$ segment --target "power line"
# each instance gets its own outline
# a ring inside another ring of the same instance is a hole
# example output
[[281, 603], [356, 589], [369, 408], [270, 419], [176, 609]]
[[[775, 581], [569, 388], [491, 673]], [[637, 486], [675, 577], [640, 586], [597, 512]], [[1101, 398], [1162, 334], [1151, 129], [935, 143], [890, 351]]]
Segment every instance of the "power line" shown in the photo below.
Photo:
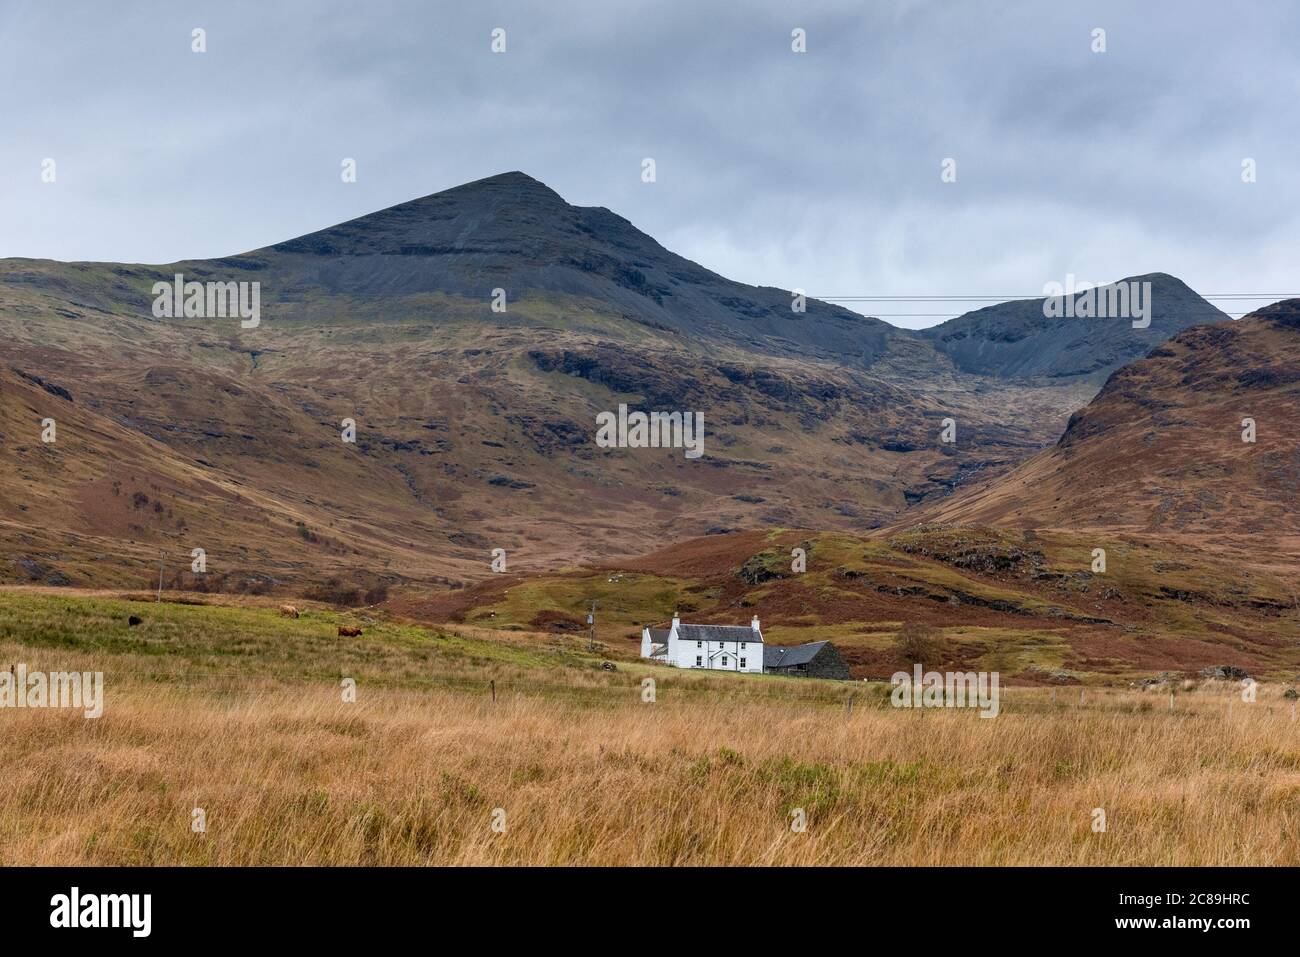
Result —
[[[953, 318], [957, 317], [951, 312], [941, 313], [916, 313], [912, 312], [902, 313], [889, 313], [871, 312], [869, 317], [874, 318]], [[1230, 312], [1220, 310], [1226, 315], [1238, 318], [1250, 314], [1250, 312]], [[1091, 317], [1095, 318], [1109, 318], [1107, 317]]]
[[[807, 298], [825, 301], [935, 302], [999, 302], [1030, 299], [1059, 298], [1064, 294], [1049, 296], [1041, 292], [1036, 294], [1022, 295], [991, 295], [985, 296], [963, 295], [904, 295], [896, 296], [874, 295], [830, 296], [808, 295]], [[1233, 293], [1229, 294], [1201, 294], [1200, 298], [1208, 300], [1242, 300], [1263, 299], [1272, 300], [1292, 298], [1300, 298], [1300, 293], [1266, 293], [1256, 294]], [[1079, 294], [1087, 290], [1076, 290], [1072, 295]], [[1106, 287], [1090, 287], [1098, 290]]]
[[[893, 296], [883, 295], [809, 296], [807, 298], [825, 302], [852, 303], [925, 304], [970, 303], [1000, 304], [1012, 301], [1063, 298], [1067, 295], [1075, 295], [1088, 291], [1084, 289], [1055, 296], [1041, 294], [1025, 295], [972, 295], [942, 294], [932, 295], [910, 294]], [[1200, 295], [1202, 299], [1232, 302], [1247, 301], [1261, 301], [1270, 304], [1275, 301], [1300, 297], [1300, 293], [1224, 293]], [[952, 312], [937, 313], [931, 312], [870, 312], [872, 318], [911, 318], [944, 319], [957, 318]], [[1229, 317], [1242, 318], [1255, 310], [1222, 312]], [[1101, 289], [1106, 287], [1095, 286], [1087, 288]]]

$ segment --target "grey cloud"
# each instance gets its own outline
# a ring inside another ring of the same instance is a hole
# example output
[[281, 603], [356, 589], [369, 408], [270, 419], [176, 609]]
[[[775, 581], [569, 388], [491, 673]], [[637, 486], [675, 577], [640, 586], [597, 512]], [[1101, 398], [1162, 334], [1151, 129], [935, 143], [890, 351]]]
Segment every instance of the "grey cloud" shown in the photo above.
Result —
[[[736, 279], [821, 293], [1032, 293], [1068, 272], [1097, 281], [1156, 270], [1177, 274], [1202, 292], [1293, 291], [1300, 178], [1295, 171], [1298, 10], [1281, 1], [1252, 4], [1250, 17], [1218, 3], [1145, 3], [618, 3], [152, 3], [125, 8], [99, 3], [8, 3], [0, 12], [0, 97], [7, 133], [0, 141], [0, 255], [165, 262], [251, 249], [486, 175], [518, 168], [546, 182], [574, 203], [609, 206], [680, 253]], [[791, 54], [788, 34], [795, 25], [808, 29], [809, 53]], [[508, 30], [509, 53], [489, 53], [489, 31], [499, 25]], [[56, 186], [39, 183], [40, 160], [49, 155], [59, 163]], [[1246, 155], [1258, 160], [1259, 182], [1243, 186], [1238, 165]], [[342, 157], [358, 159], [359, 183], [339, 183]], [[209, 53], [189, 53], [189, 31], [207, 28]], [[939, 183], [939, 162], [957, 158], [958, 184]], [[657, 159], [659, 182], [639, 182], [643, 156]], [[1107, 29], [1109, 52], [1088, 51], [1093, 27]]]

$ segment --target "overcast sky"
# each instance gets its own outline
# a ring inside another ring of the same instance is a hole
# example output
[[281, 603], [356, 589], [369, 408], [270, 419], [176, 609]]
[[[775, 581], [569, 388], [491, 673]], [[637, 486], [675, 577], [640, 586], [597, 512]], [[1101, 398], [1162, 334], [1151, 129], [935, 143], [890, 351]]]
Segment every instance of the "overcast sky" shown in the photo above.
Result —
[[[1289, 293], [1300, 287], [1300, 5], [1288, 2], [944, 2], [920, 0], [796, 3], [714, 0], [634, 2], [187, 2], [127, 3], [2, 0], [0, 21], [0, 255], [157, 263], [246, 251], [484, 176], [517, 168], [549, 184], [573, 204], [608, 206], [673, 250], [734, 279], [823, 295], [1032, 295], [1069, 273], [1096, 282], [1152, 271], [1172, 272], [1203, 293]], [[865, 313], [950, 312], [948, 306], [875, 304]], [[191, 30], [206, 29], [207, 53], [191, 53]], [[357, 159], [357, 183], [340, 181], [344, 157]], [[806, 29], [807, 53], [791, 51], [792, 29]], [[506, 53], [491, 52], [491, 31], [506, 29]], [[957, 182], [941, 182], [943, 159], [956, 159]], [[640, 181], [645, 157], [656, 160], [657, 182]], [[1245, 157], [1256, 162], [1257, 183], [1241, 182]], [[1092, 53], [1094, 28], [1105, 29], [1106, 53]], [[46, 158], [55, 159], [55, 183], [40, 180]], [[889, 320], [916, 327], [939, 319]]]

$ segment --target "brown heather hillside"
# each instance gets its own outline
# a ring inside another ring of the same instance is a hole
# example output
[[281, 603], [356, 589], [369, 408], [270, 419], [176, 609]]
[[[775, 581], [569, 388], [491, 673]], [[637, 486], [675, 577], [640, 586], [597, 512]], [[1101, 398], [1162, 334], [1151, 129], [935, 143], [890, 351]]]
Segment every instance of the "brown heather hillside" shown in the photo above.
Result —
[[[32, 562], [80, 585], [144, 583], [156, 575], [157, 550], [165, 549], [169, 571], [185, 572], [192, 547], [206, 548], [212, 571], [296, 583], [336, 574], [371, 574], [430, 584], [487, 575], [491, 548], [507, 548], [512, 569], [551, 568], [641, 554], [683, 537], [754, 526], [805, 525], [849, 529], [881, 525], [915, 500], [942, 493], [968, 473], [1006, 468], [1049, 440], [1071, 406], [1070, 392], [956, 381], [943, 393], [832, 365], [694, 352], [550, 328], [511, 330], [479, 322], [443, 323], [435, 334], [418, 319], [305, 325], [267, 323], [254, 358], [200, 328], [89, 314], [83, 322], [7, 323], [13, 334], [0, 348], [6, 414], [0, 478], [0, 546], [10, 562], [0, 575], [25, 582]], [[679, 450], [597, 448], [594, 415], [621, 402], [637, 407], [699, 409], [705, 420], [705, 457], [692, 462]], [[956, 450], [938, 442], [941, 416], [958, 416], [963, 430]], [[1005, 401], [1031, 413], [1005, 425], [991, 415]], [[57, 443], [40, 443], [40, 421], [50, 415], [60, 424]], [[357, 444], [341, 442], [340, 421], [357, 420]], [[15, 369], [68, 391], [70, 401], [35, 385]], [[544, 305], [524, 301], [517, 312], [535, 317]], [[137, 490], [148, 497], [147, 510], [128, 506]], [[112, 344], [122, 334], [137, 344], [124, 350]]]
[[[919, 513], [923, 518], [938, 521], [1023, 528], [1089, 530], [1141, 534], [1194, 548], [1218, 550], [1250, 562], [1271, 565], [1293, 579], [1300, 552], [1300, 300], [1288, 300], [1268, 307], [1238, 321], [1188, 329], [1140, 360], [1115, 372], [1096, 398], [1072, 418], [1061, 440], [1006, 475], [968, 489]], [[1256, 443], [1242, 442], [1244, 418], [1256, 420]]]

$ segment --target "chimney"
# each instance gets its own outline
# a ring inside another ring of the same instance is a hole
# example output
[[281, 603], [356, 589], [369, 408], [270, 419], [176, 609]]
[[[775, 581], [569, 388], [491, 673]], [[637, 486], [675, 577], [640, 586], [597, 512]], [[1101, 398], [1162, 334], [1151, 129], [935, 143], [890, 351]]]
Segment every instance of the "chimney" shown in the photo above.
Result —
[[752, 630], [756, 632], [760, 631], [760, 624], [758, 616], [754, 615], [751, 622], [751, 626]]
[[674, 611], [673, 617], [672, 619], [671, 628], [675, 629], [680, 626], [680, 619], [677, 611]]

